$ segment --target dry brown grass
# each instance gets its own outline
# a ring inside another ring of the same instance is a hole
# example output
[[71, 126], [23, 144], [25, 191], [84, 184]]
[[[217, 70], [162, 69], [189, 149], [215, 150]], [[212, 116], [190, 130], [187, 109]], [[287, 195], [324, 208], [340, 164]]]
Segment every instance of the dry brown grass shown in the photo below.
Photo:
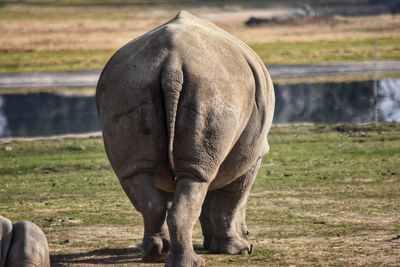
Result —
[[0, 30], [3, 36], [0, 40], [0, 49], [10, 51], [63, 51], [102, 50], [117, 49], [130, 40], [163, 22], [158, 18], [150, 18], [148, 19], [133, 19], [125, 21], [99, 21], [87, 20], [65, 21], [55, 21], [50, 23], [45, 21], [30, 20], [24, 21], [0, 22]]
[[277, 252], [276, 256], [285, 265], [300, 266], [309, 265], [314, 266], [320, 264], [327, 266], [333, 265], [336, 266], [376, 266], [376, 264], [386, 266], [396, 266], [400, 260], [400, 256], [395, 254], [389, 255], [384, 251], [399, 251], [400, 247], [400, 242], [388, 240], [386, 235], [378, 232], [372, 235], [364, 236], [331, 237], [315, 238], [301, 237], [282, 239], [273, 239], [263, 240], [259, 242], [260, 245], [268, 247]]
[[113, 52], [131, 40], [169, 20], [181, 9], [186, 9], [199, 16], [208, 18], [224, 29], [250, 45], [266, 64], [304, 64], [326, 62], [364, 61], [374, 59], [374, 44], [379, 43], [379, 51], [376, 55], [381, 60], [400, 60], [398, 41], [400, 37], [400, 15], [379, 15], [363, 17], [329, 17], [298, 22], [266, 25], [258, 27], [246, 27], [245, 22], [253, 13], [264, 14], [279, 13], [284, 9], [254, 9], [250, 11], [238, 6], [171, 6], [167, 5], [155, 6], [137, 6], [133, 5], [117, 6], [100, 6], [92, 5], [86, 6], [6, 5], [0, 7], [0, 31], [3, 35], [0, 39], [0, 72], [22, 72], [63, 71], [89, 69], [98, 69], [103, 67]]
[[356, 17], [334, 17], [323, 19], [317, 19], [295, 24], [271, 25], [259, 27], [245, 27], [243, 21], [219, 22], [217, 24], [233, 34], [248, 43], [288, 42], [303, 42], [325, 40], [351, 39], [374, 38], [379, 38], [396, 37], [400, 36], [400, 15], [380, 15], [378, 16]]
[[[29, 7], [29, 13], [25, 14], [23, 7], [10, 5], [2, 9], [2, 14], [10, 13], [15, 15], [4, 16], [0, 21], [0, 31], [2, 35], [0, 42], [0, 51], [50, 51], [115, 50], [130, 40], [148, 31], [173, 17], [177, 10], [164, 7], [155, 8], [121, 7], [102, 8], [94, 7], [79, 8], [75, 7]], [[216, 24], [248, 43], [292, 42], [326, 40], [372, 38], [400, 37], [400, 15], [383, 15], [360, 17], [333, 17], [325, 19], [312, 20], [307, 22], [277, 25], [267, 25], [259, 27], [248, 27], [244, 25], [245, 17], [239, 15], [235, 18], [228, 16], [224, 17], [227, 8], [220, 8], [188, 7], [190, 11], [201, 16], [219, 13]], [[230, 10], [235, 10], [232, 6]]]

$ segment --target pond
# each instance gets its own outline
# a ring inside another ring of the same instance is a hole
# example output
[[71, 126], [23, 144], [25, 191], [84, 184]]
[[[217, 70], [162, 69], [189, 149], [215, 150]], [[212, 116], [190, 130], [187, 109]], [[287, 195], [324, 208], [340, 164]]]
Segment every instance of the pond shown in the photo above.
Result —
[[[275, 84], [276, 102], [276, 107], [274, 119], [274, 124], [301, 123], [359, 123], [377, 121], [383, 121], [400, 122], [400, 79], [383, 79], [376, 81], [330, 82], [285, 84]], [[100, 128], [97, 117], [95, 100], [93, 95], [68, 95], [57, 93], [31, 93], [29, 94], [0, 94], [0, 137], [42, 136], [99, 131]]]

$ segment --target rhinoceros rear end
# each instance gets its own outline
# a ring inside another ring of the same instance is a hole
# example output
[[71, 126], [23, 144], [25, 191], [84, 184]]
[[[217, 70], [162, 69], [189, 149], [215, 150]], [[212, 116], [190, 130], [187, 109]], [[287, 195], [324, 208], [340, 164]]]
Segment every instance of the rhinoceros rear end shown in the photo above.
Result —
[[12, 224], [11, 221], [4, 217], [0, 216], [0, 267], [50, 267], [49, 249], [46, 237], [40, 228], [32, 222], [23, 221]]
[[[209, 22], [200, 19], [183, 10], [171, 21], [130, 42], [115, 53], [103, 70], [96, 91], [96, 98], [107, 156], [126, 193], [137, 210], [142, 213], [145, 226], [145, 234], [143, 239], [144, 261], [157, 261], [171, 249], [166, 266], [200, 266], [205, 263], [194, 253], [190, 237], [194, 222], [200, 217], [205, 241], [204, 245], [210, 252], [236, 254], [249, 250], [245, 220], [245, 208], [249, 191], [259, 168], [261, 158], [269, 149], [267, 135], [272, 121], [274, 106], [274, 92], [270, 77], [262, 62], [247, 45]], [[168, 213], [167, 224], [165, 218], [169, 200], [173, 203]]]
[[0, 215], [0, 265], [1, 267], [5, 266], [5, 265], [7, 258], [8, 253], [12, 238], [12, 222], [8, 219]]

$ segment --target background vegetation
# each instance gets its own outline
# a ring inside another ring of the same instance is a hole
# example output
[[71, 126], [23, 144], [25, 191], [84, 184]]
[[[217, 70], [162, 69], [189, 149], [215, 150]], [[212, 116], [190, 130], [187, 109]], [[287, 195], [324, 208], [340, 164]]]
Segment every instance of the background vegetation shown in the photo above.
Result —
[[[247, 10], [263, 10], [269, 8], [278, 12], [283, 9], [300, 8], [311, 3], [314, 7], [325, 6], [334, 2], [336, 7], [341, 5], [350, 11], [358, 7], [353, 4], [365, 4], [372, 1], [302, 1], [301, 5], [295, 1], [204, 1], [186, 0], [176, 1], [134, 0], [130, 1], [114, 0], [95, 1], [69, 0], [56, 1], [52, 0], [27, 0], [23, 1], [5, 1], [0, 6], [0, 31], [2, 35], [0, 42], [0, 72], [59, 71], [102, 68], [110, 56], [120, 47], [134, 38], [170, 19], [181, 9], [186, 9], [197, 15], [211, 20], [218, 25], [247, 43], [259, 53], [266, 64], [284, 64], [381, 60], [400, 60], [400, 15], [392, 13], [358, 16], [331, 15], [320, 18], [266, 24], [255, 27], [245, 27], [246, 16], [240, 15]], [[232, 16], [232, 12], [239, 12], [236, 16]]]

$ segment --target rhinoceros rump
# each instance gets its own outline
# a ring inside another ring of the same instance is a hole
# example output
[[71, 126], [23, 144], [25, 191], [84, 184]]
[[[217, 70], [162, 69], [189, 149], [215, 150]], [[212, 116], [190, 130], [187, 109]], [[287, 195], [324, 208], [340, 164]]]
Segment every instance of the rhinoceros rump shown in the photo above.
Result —
[[269, 150], [267, 136], [272, 120], [274, 108], [274, 92], [270, 76], [258, 56], [245, 44], [211, 23], [196, 17], [182, 10], [174, 19], [128, 43], [115, 53], [104, 68], [97, 85], [96, 98], [107, 156], [123, 188], [133, 205], [144, 216], [143, 261], [160, 261], [169, 251], [166, 266], [203, 266], [204, 262], [192, 249], [192, 229], [199, 215], [204, 237], [204, 246], [211, 253], [239, 254], [249, 250], [245, 220], [245, 208], [249, 191], [259, 169], [262, 156]]
[[45, 236], [41, 229], [32, 222], [23, 221], [12, 224], [10, 220], [0, 215], [0, 267], [50, 267], [49, 249], [47, 241]]

